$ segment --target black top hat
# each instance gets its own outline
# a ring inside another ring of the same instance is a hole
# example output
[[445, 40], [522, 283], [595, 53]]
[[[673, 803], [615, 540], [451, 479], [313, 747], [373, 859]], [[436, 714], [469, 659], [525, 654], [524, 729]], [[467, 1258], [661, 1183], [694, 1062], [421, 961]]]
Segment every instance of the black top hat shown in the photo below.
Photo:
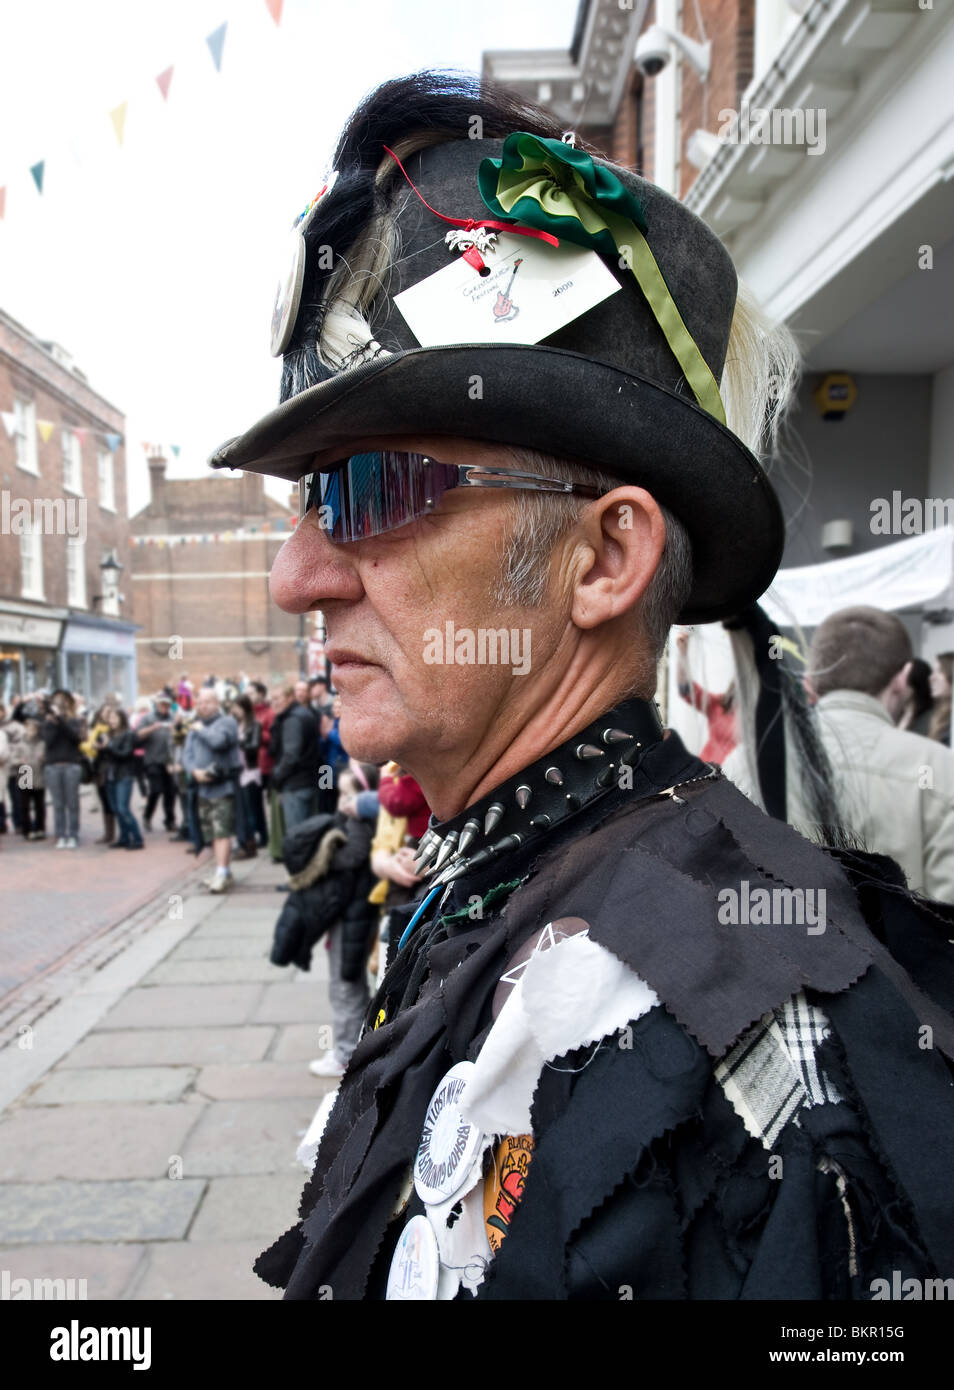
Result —
[[[778, 500], [755, 456], [726, 426], [717, 384], [723, 372], [738, 284], [730, 256], [713, 232], [675, 198], [631, 172], [526, 127], [500, 139], [446, 138], [400, 160], [373, 121], [365, 119], [361, 169], [347, 169], [302, 222], [304, 263], [291, 278], [292, 321], [286, 327], [286, 361], [307, 359], [307, 373], [286, 373], [286, 401], [211, 456], [211, 466], [245, 469], [292, 480], [331, 464], [359, 443], [403, 435], [447, 435], [543, 450], [644, 486], [684, 524], [692, 542], [694, 583], [682, 621], [703, 622], [726, 618], [756, 599], [768, 587], [781, 559], [784, 531]], [[495, 342], [489, 317], [486, 341], [458, 342], [451, 325], [446, 343], [421, 347], [394, 298], [457, 258], [444, 239], [451, 219], [459, 225], [491, 222], [555, 234], [561, 242], [591, 247], [622, 288], [538, 342]], [[378, 236], [387, 224], [397, 233], [387, 275], [380, 279], [349, 357], [317, 356], [314, 339], [343, 284], [322, 273], [322, 260], [351, 259], [362, 234]]]

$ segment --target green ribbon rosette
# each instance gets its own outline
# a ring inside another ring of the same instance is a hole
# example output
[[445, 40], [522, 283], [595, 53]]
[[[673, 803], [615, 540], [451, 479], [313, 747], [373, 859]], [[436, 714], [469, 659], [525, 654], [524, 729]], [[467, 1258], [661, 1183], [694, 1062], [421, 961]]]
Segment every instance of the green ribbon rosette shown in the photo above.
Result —
[[480, 164], [477, 176], [480, 198], [494, 214], [510, 218], [608, 256], [619, 256], [632, 272], [700, 406], [724, 425], [725, 412], [717, 383], [682, 318], [644, 235], [648, 227], [639, 201], [609, 169], [595, 163], [588, 154], [560, 141], [516, 131], [504, 139], [501, 159], [486, 158]]

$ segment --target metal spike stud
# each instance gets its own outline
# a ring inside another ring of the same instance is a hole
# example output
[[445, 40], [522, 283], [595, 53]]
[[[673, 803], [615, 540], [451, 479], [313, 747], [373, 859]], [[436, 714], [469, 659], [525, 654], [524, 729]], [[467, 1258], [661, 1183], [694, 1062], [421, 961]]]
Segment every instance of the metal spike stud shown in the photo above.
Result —
[[490, 851], [496, 855], [512, 848], [518, 848], [522, 843], [522, 836], [517, 833], [513, 833], [489, 847]]
[[546, 829], [550, 827], [552, 823], [552, 818], [546, 814], [541, 814], [531, 819], [529, 823], [532, 829]]
[[531, 798], [532, 792], [529, 786], [522, 784], [516, 789], [515, 798], [520, 809], [525, 810]]
[[490, 835], [500, 820], [504, 813], [505, 809], [501, 803], [496, 802], [491, 804], [486, 813], [484, 823], [484, 835]]
[[433, 868], [433, 872], [439, 872], [447, 863], [454, 853], [459, 837], [459, 832], [453, 831], [447, 835], [442, 844]]
[[457, 854], [461, 856], [465, 855], [469, 847], [474, 841], [480, 833], [480, 824], [475, 818], [471, 818], [465, 824], [460, 833], [458, 844]]
[[424, 860], [428, 857], [436, 839], [438, 838], [433, 830], [427, 829], [421, 839], [415, 852], [414, 858], [416, 862]]
[[606, 728], [601, 735], [602, 742], [607, 745], [632, 741], [634, 736], [621, 730], [613, 728]]
[[416, 858], [415, 863], [415, 872], [419, 874], [429, 871], [427, 866], [431, 864], [439, 851], [443, 842], [440, 837], [435, 836], [432, 842], [423, 853]]
[[545, 773], [545, 780], [550, 784], [559, 786], [562, 785], [564, 780], [562, 772], [555, 766], [550, 766]]
[[568, 793], [565, 799], [570, 810], [579, 808], [581, 801], [579, 796], [572, 793]]
[[587, 760], [599, 756], [605, 756], [604, 751], [592, 744], [583, 743], [577, 746], [575, 750], [575, 756], [580, 760]]
[[615, 769], [615, 764], [610, 764], [602, 770], [596, 779], [596, 785], [602, 788], [608, 787], [616, 780]]

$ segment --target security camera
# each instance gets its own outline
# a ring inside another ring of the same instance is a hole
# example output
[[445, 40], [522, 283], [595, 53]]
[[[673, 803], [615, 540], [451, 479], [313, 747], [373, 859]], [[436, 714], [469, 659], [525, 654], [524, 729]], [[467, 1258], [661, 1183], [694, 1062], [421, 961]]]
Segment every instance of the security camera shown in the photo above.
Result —
[[655, 77], [671, 62], [672, 52], [666, 31], [660, 25], [652, 25], [638, 38], [633, 59], [637, 67], [646, 77]]
[[673, 56], [672, 47], [674, 44], [703, 80], [708, 77], [711, 65], [711, 44], [708, 40], [701, 42], [689, 38], [680, 31], [673, 31], [654, 23], [638, 39], [634, 53], [634, 63], [646, 77], [655, 77], [669, 64]]

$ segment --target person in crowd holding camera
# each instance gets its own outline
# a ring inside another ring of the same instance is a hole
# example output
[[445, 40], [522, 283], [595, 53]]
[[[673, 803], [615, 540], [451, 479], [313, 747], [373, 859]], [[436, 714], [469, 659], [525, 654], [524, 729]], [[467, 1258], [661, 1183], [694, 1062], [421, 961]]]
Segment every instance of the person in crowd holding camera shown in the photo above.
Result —
[[212, 687], [203, 686], [196, 697], [196, 719], [189, 730], [183, 754], [183, 769], [198, 785], [198, 811], [203, 836], [212, 844], [216, 868], [208, 887], [213, 893], [222, 893], [232, 886], [233, 878], [230, 866], [232, 838], [235, 830], [235, 798], [238, 775], [243, 763], [236, 720], [221, 710], [218, 697]]

